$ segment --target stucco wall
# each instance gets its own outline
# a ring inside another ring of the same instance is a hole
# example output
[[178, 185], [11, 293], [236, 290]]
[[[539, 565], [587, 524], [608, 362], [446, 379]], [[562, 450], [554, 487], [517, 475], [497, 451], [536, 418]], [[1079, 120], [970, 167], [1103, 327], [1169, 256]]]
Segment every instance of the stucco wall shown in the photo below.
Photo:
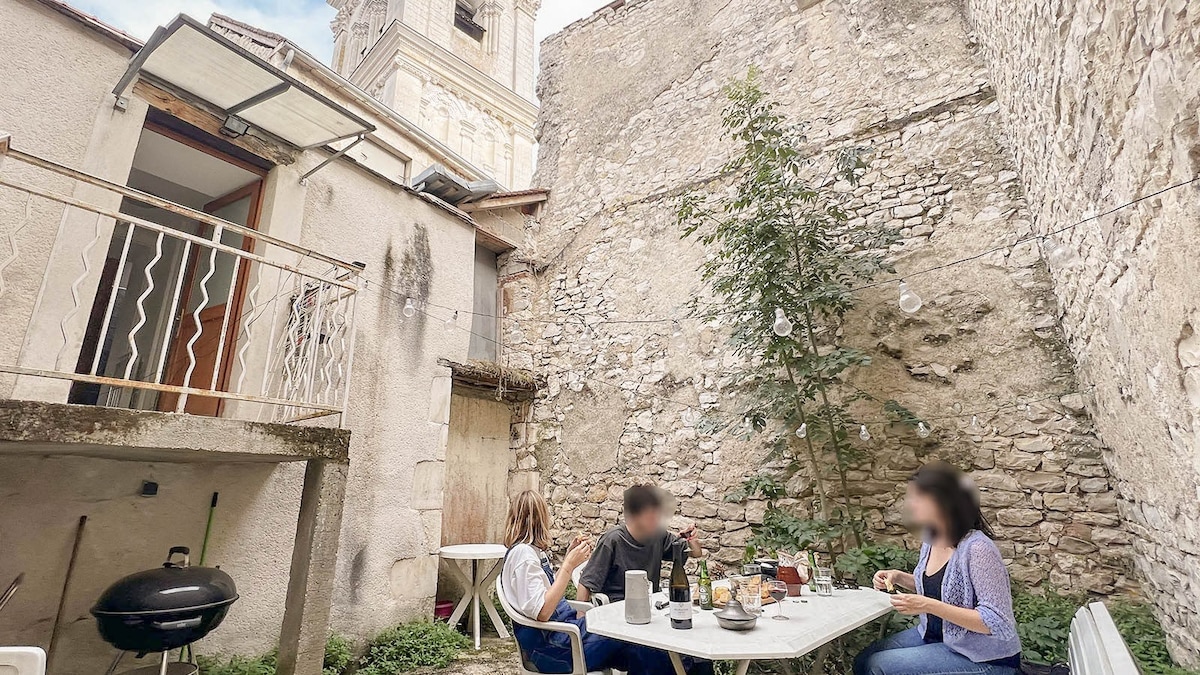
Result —
[[[1062, 324], [1082, 378], [1098, 385], [1091, 409], [1103, 440], [1113, 449], [1110, 460], [1134, 535], [1137, 565], [1164, 619], [1177, 657], [1193, 665], [1200, 664], [1200, 390], [1195, 328], [1200, 320], [1200, 283], [1194, 271], [1200, 248], [1196, 235], [1200, 217], [1200, 183], [1195, 183], [1071, 229], [1061, 237], [1083, 260], [1078, 268], [1052, 269]], [[965, 5], [999, 96], [1004, 130], [1027, 190], [1036, 232], [1056, 231], [1200, 175], [1200, 13], [1196, 4], [1178, 0], [1144, 3], [1086, 0], [1079, 2], [1022, 3], [971, 0]]]
[[[105, 39], [34, 0], [8, 0], [0, 4], [0, 23], [9, 33], [0, 46], [6, 81], [0, 99], [0, 131], [11, 133], [13, 147], [55, 160], [97, 171], [111, 179], [124, 182], [128, 169], [120, 171], [121, 153], [129, 129], [139, 129], [143, 109], [136, 105], [125, 114], [113, 110], [111, 86], [124, 70], [131, 54], [127, 48]], [[61, 204], [0, 188], [0, 302], [6, 319], [0, 323], [0, 363], [16, 365], [64, 211]], [[72, 182], [12, 161], [0, 162], [4, 178], [20, 182], [34, 181], [44, 189], [71, 194]], [[63, 223], [74, 240], [90, 241], [95, 216]], [[0, 397], [12, 394], [15, 377], [0, 373]], [[62, 345], [60, 333], [52, 344], [43, 344], [52, 359]], [[120, 201], [109, 198], [104, 205], [115, 207]], [[65, 276], [68, 284], [76, 275]]]
[[[358, 302], [356, 357], [345, 426], [354, 432], [332, 628], [362, 639], [393, 623], [429, 615], [436, 590], [444, 452], [449, 423], [450, 377], [437, 358], [466, 361], [469, 333], [444, 329], [442, 307], [472, 307], [475, 230], [463, 217], [340, 159], [300, 184], [299, 177], [328, 157], [328, 152], [314, 151], [302, 154], [295, 165], [273, 169], [267, 180], [260, 229], [343, 260], [366, 262], [366, 284]], [[196, 533], [213, 490], [223, 492], [210, 561], [223, 564], [239, 582], [243, 596], [226, 624], [200, 647], [205, 652], [259, 653], [274, 646], [282, 617], [303, 469], [300, 465], [275, 467], [180, 466], [70, 458], [41, 460], [5, 459], [0, 470], [0, 530], [4, 546], [22, 551], [22, 558], [3, 559], [0, 575], [44, 566], [3, 615], [15, 625], [30, 626], [21, 638], [45, 646], [56, 597], [54, 586], [69, 552], [69, 530], [80, 514], [94, 514], [97, 537], [81, 560], [86, 580], [72, 595], [73, 626], [64, 642], [64, 672], [99, 672], [111, 654], [96, 644], [93, 623], [85, 611], [103, 586], [129, 571], [154, 566], [170, 544], [189, 543], [198, 549]], [[14, 38], [0, 47], [6, 61], [5, 78], [26, 78], [18, 100], [0, 96], [4, 127], [15, 132], [18, 146], [88, 170], [97, 161], [110, 179], [125, 181], [146, 105], [131, 95], [129, 113], [114, 113], [104, 98], [126, 66], [128, 55], [114, 52], [94, 35], [26, 0], [4, 0], [0, 12]], [[53, 358], [59, 348], [30, 338], [26, 326], [53, 246], [73, 248], [53, 254], [65, 271], [52, 273], [52, 284], [69, 283], [82, 271], [78, 250], [90, 240], [94, 218], [86, 222], [86, 238], [73, 229], [56, 241], [59, 217], [36, 202], [33, 227], [22, 233], [21, 250], [37, 254], [21, 258], [19, 294], [10, 288], [0, 307], [0, 354], [35, 353]], [[0, 196], [0, 246], [25, 204], [6, 190]], [[154, 502], [133, 496], [143, 476], [163, 484], [163, 496]], [[430, 302], [427, 316], [403, 317], [400, 310], [407, 295]], [[70, 295], [58, 287], [41, 295], [59, 302]], [[48, 311], [42, 329], [56, 329], [59, 315]], [[41, 181], [42, 185], [70, 193], [72, 185]], [[45, 521], [47, 537], [24, 523]], [[36, 380], [25, 395], [40, 398]], [[120, 134], [109, 134], [107, 124], [120, 125]]]
[[[903, 237], [890, 251], [901, 275], [1010, 243], [1031, 233], [1031, 216], [1004, 140], [992, 85], [975, 53], [959, 6], [939, 0], [816, 2], [642, 0], [597, 14], [542, 44], [540, 179], [553, 195], [524, 256], [531, 261], [506, 289], [508, 344], [518, 346], [511, 362], [544, 372], [550, 385], [516, 436], [526, 440], [519, 462], [539, 467], [564, 535], [583, 527], [597, 533], [617, 521], [621, 489], [635, 480], [653, 479], [679, 497], [682, 519], [699, 522], [706, 546], [720, 561], [735, 562], [765, 505], [721, 503], [730, 488], [760, 469], [770, 438], [741, 442], [732, 433], [710, 434], [697, 424], [703, 410], [740, 411], [733, 381], [739, 365], [718, 329], [685, 319], [678, 339], [670, 323], [654, 326], [609, 321], [685, 316], [684, 303], [705, 293], [695, 269], [706, 253], [694, 241], [680, 241], [674, 218], [675, 195], [690, 188], [722, 189], [718, 172], [730, 150], [720, 137], [721, 86], [756, 66], [762, 83], [808, 131], [818, 155], [849, 144], [871, 148], [870, 169], [859, 185], [835, 184], [853, 217], [884, 223]], [[883, 426], [879, 408], [858, 411], [873, 424], [866, 460], [852, 470], [850, 490], [878, 535], [915, 545], [902, 529], [898, 502], [911, 469], [936, 456], [972, 469], [1016, 580], [1101, 593], [1130, 588], [1128, 534], [1120, 524], [1100, 441], [1082, 407], [1087, 383], [1077, 381], [1057, 323], [1050, 278], [1036, 247], [1026, 244], [947, 270], [910, 279], [927, 305], [913, 318], [900, 314], [895, 285], [861, 292], [862, 306], [847, 326], [848, 341], [872, 353], [876, 364], [852, 383], [881, 399], [893, 398], [933, 423], [933, 436], [920, 440], [910, 427]], [[988, 431], [976, 440], [965, 431], [975, 410]], [[580, 320], [593, 326], [591, 345], [581, 340]]]
[[[473, 300], [474, 229], [470, 224], [403, 190], [388, 185], [347, 164], [333, 163], [314, 175], [303, 190], [304, 224], [299, 243], [342, 259], [366, 262], [367, 288], [360, 298], [354, 370], [346, 427], [352, 431], [351, 463], [339, 558], [332, 627], [355, 637], [366, 637], [393, 623], [430, 615], [437, 582], [437, 549], [441, 544], [442, 481], [449, 422], [451, 382], [447, 368], [436, 365], [438, 357], [465, 361], [470, 337], [466, 330], [446, 330], [444, 321], [450, 314], [439, 307], [472, 307]], [[400, 312], [408, 296], [429, 302], [428, 311], [407, 319]], [[320, 161], [319, 157], [305, 158], [296, 167], [276, 171], [303, 172]]]

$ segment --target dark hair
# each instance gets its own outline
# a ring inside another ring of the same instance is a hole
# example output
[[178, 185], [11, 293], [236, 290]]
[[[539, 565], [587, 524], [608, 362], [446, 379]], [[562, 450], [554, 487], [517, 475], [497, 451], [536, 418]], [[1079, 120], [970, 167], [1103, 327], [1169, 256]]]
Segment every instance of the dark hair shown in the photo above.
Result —
[[624, 513], [626, 517], [638, 515], [650, 509], [662, 509], [662, 499], [657, 488], [650, 485], [635, 485], [625, 490], [623, 498], [624, 502]]
[[944, 533], [956, 546], [972, 530], [978, 530], [989, 537], [993, 537], [993, 533], [983, 516], [975, 487], [961, 470], [947, 463], [938, 461], [923, 465], [908, 480], [918, 492], [933, 499], [946, 522], [950, 532]]

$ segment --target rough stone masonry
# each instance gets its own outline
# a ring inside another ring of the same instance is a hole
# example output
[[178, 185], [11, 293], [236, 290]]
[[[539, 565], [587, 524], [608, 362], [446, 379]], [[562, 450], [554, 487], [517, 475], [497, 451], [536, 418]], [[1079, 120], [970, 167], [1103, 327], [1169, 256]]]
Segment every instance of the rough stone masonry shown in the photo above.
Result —
[[[1053, 22], [1031, 9], [1007, 17], [1009, 3], [938, 0], [636, 0], [601, 11], [546, 41], [542, 54], [539, 183], [554, 192], [546, 211], [530, 230], [527, 246], [505, 259], [508, 362], [546, 375], [546, 391], [514, 425], [516, 485], [538, 472], [564, 536], [580, 528], [598, 532], [616, 522], [623, 487], [650, 478], [678, 496], [681, 516], [698, 523], [715, 558], [735, 563], [765, 504], [724, 502], [730, 489], [761, 469], [768, 439], [705, 432], [698, 422], [707, 411], [738, 410], [732, 376], [739, 368], [719, 330], [686, 318], [685, 302], [705, 292], [695, 269], [706, 253], [694, 240], [682, 241], [673, 215], [678, 194], [693, 188], [721, 190], [720, 167], [732, 149], [720, 138], [721, 86], [757, 66], [763, 86], [809, 127], [809, 139], [827, 154], [845, 146], [869, 147], [869, 171], [858, 185], [836, 184], [852, 217], [885, 224], [903, 237], [890, 251], [900, 273], [923, 269], [1044, 233], [1085, 209], [1056, 207], [1053, 199], [1075, 185], [1064, 176], [1048, 188], [1044, 174], [1069, 161], [1044, 143], [1056, 124], [1091, 124], [1097, 114], [1060, 121], [1042, 110], [1055, 56], [1069, 51]], [[1017, 581], [1102, 594], [1137, 590], [1145, 578], [1181, 659], [1194, 653], [1199, 575], [1194, 560], [1196, 520], [1172, 523], [1196, 489], [1195, 460], [1175, 459], [1143, 437], [1136, 458], [1119, 458], [1133, 429], [1100, 437], [1093, 414], [1117, 429], [1122, 413], [1111, 406], [1113, 381], [1129, 371], [1105, 372], [1112, 359], [1098, 355], [1138, 346], [1135, 341], [1089, 347], [1089, 331], [1103, 331], [1086, 283], [1048, 268], [1038, 240], [909, 280], [927, 303], [914, 317], [900, 313], [894, 285], [866, 291], [846, 338], [874, 355], [875, 364], [851, 383], [881, 399], [893, 398], [933, 423], [933, 436], [922, 440], [908, 427], [875, 424], [864, 462], [852, 470], [850, 491], [879, 537], [912, 542], [901, 526], [898, 504], [906, 477], [919, 464], [937, 456], [971, 468]], [[1135, 483], [1169, 471], [1181, 489], [1171, 510], [1154, 511], [1160, 491]], [[1097, 232], [1088, 264], [1098, 270], [1112, 264], [1103, 232]], [[1182, 361], [1198, 360], [1190, 333], [1176, 325]], [[1196, 455], [1189, 411], [1173, 421], [1191, 450]], [[671, 324], [619, 323], [648, 317], [683, 318], [679, 335]], [[1108, 205], [1110, 191], [1094, 188], [1079, 200]], [[1035, 111], [1042, 128], [1027, 129], [1023, 105]], [[1180, 375], [1162, 370], [1151, 376], [1164, 388]], [[976, 411], [985, 430], [974, 436], [967, 429]], [[1167, 177], [1145, 169], [1145, 186]], [[1136, 194], [1139, 184], [1111, 194]]]

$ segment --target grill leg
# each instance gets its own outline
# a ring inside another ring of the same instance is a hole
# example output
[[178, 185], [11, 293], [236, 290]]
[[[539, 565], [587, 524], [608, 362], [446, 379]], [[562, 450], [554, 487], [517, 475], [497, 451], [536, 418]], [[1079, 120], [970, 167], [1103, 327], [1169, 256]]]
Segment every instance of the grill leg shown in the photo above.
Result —
[[122, 651], [118, 653], [108, 669], [105, 675], [113, 675], [124, 656], [125, 652]]
[[169, 652], [163, 651], [161, 656], [160, 675], [167, 675], [168, 666]]

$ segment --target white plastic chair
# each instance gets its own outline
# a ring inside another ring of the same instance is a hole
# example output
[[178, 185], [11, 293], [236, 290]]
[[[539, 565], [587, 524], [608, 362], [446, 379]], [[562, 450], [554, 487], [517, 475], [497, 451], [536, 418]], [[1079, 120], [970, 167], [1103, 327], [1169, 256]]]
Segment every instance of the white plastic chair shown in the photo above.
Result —
[[[570, 675], [612, 675], [612, 671], [587, 671], [583, 650], [581, 633], [576, 625], [563, 622], [542, 622], [530, 619], [514, 609], [510, 604], [503, 586], [503, 573], [497, 580], [497, 595], [502, 607], [513, 623], [540, 630], [567, 633], [571, 645], [572, 659], [572, 670]], [[541, 675], [528, 660], [518, 645], [520, 660], [521, 675]], [[572, 608], [583, 614], [593, 607], [590, 603], [568, 601]]]
[[1131, 675], [1139, 672], [1135, 661], [1104, 604], [1097, 602], [1079, 609], [1071, 625], [1068, 644], [1069, 665], [1073, 675]]
[[[603, 593], [592, 593], [590, 596], [590, 603], [594, 606], [602, 606], [610, 603], [609, 597]], [[584, 570], [587, 566], [586, 562], [576, 568], [572, 573], [572, 581], [578, 590], [580, 586], [580, 582]]]
[[45, 675], [46, 669], [46, 653], [40, 647], [0, 647], [0, 675]]

